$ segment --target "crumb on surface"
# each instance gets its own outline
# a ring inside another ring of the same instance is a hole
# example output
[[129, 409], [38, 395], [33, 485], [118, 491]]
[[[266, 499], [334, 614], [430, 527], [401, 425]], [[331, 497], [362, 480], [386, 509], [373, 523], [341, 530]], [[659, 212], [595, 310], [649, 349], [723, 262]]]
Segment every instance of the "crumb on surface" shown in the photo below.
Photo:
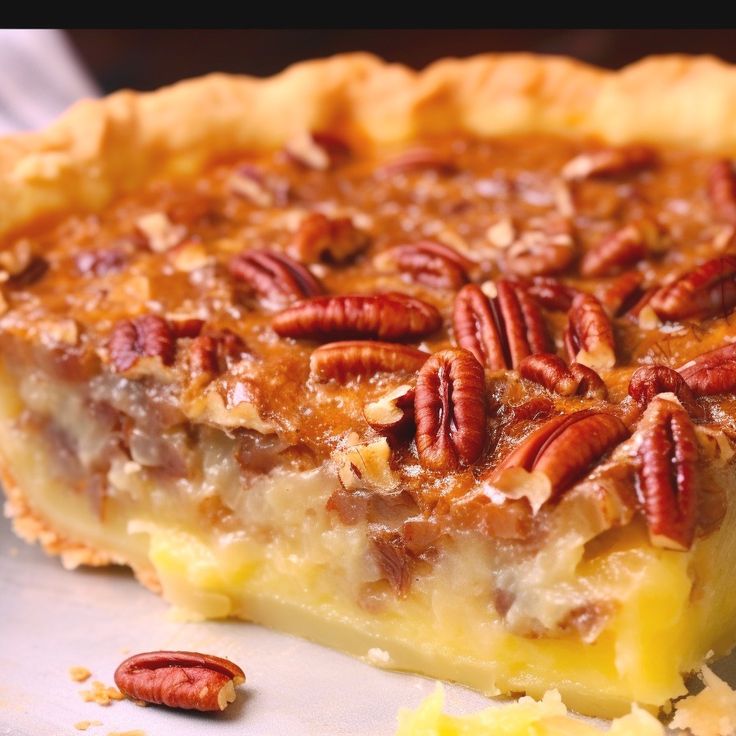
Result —
[[102, 725], [102, 722], [97, 720], [83, 720], [74, 724], [74, 728], [81, 731], [85, 731], [90, 727]]
[[91, 672], [85, 667], [76, 665], [69, 668], [69, 674], [72, 680], [76, 682], [84, 682], [91, 676]]
[[367, 658], [370, 663], [379, 666], [383, 665], [386, 666], [391, 662], [391, 656], [386, 650], [375, 647], [369, 649], [367, 653]]
[[107, 736], [146, 736], [145, 731], [138, 729], [134, 729], [136, 730], [132, 730], [121, 732], [116, 731], [114, 732], [108, 732]]
[[109, 706], [113, 700], [122, 700], [126, 697], [116, 688], [107, 686], [103, 683], [99, 681], [92, 681], [90, 690], [81, 690], [80, 694], [85, 702], [94, 702], [103, 706]]
[[731, 688], [705, 665], [700, 674], [706, 687], [699, 693], [684, 698], [675, 704], [675, 716], [670, 725], [674, 729], [688, 730], [695, 736], [736, 736], [736, 691]]

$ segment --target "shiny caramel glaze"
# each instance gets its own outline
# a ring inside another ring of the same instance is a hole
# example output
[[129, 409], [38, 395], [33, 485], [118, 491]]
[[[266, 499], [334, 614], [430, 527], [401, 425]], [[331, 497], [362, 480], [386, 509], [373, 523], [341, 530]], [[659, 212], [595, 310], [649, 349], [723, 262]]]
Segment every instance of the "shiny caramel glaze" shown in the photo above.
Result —
[[[414, 376], [385, 374], [355, 378], [344, 385], [310, 379], [309, 356], [321, 342], [278, 336], [270, 323], [283, 306], [260, 297], [232, 272], [232, 260], [251, 249], [300, 257], [328, 295], [399, 292], [419, 298], [440, 309], [444, 327], [410, 344], [430, 353], [452, 347], [451, 314], [463, 267], [468, 279], [479, 284], [505, 276], [514, 279], [503, 231], [511, 226], [514, 236], [564, 220], [572, 238], [572, 259], [550, 276], [577, 290], [598, 296], [611, 313], [616, 345], [616, 367], [600, 372], [608, 391], [608, 401], [554, 394], [511, 371], [487, 371], [487, 444], [478, 462], [448, 474], [421, 466], [412, 436], [391, 437], [392, 463], [401, 480], [405, 509], [398, 517], [435, 515], [449, 531], [456, 523], [450, 508], [524, 438], [551, 416], [594, 407], [631, 418], [633, 403], [626, 396], [630, 376], [639, 365], [659, 364], [675, 368], [736, 336], [735, 316], [727, 313], [696, 321], [670, 322], [639, 318], [628, 309], [651, 287], [659, 287], [703, 262], [734, 251], [733, 226], [713, 203], [708, 181], [715, 158], [675, 150], [657, 151], [652, 165], [564, 180], [562, 170], [576, 156], [605, 148], [599, 143], [536, 136], [498, 140], [437, 139], [417, 143], [430, 154], [396, 162], [403, 150], [354, 150], [326, 170], [313, 169], [283, 151], [259, 157], [243, 155], [214, 164], [194, 180], [153, 182], [144, 190], [96, 214], [75, 214], [54, 225], [22, 234], [4, 245], [11, 253], [29, 244], [46, 269], [29, 277], [13, 276], [2, 287], [8, 309], [0, 321], [1, 343], [19, 373], [31, 362], [80, 387], [97, 374], [114, 372], [107, 345], [117, 321], [154, 313], [172, 321], [198, 318], [208, 331], [229, 330], [241, 337], [246, 347], [237, 371], [225, 369], [219, 380], [224, 392], [245, 382], [263, 420], [274, 426], [283, 450], [275, 463], [307, 467], [321, 463], [347, 444], [377, 438], [363, 417], [363, 406]], [[582, 257], [619, 229], [642, 221], [650, 231], [644, 257], [608, 277], [581, 278]], [[176, 411], [177, 402], [204, 389], [201, 377], [193, 374], [188, 353], [192, 337], [178, 339], [174, 363], [167, 371], [141, 366], [135, 378], [172, 410], [171, 424], [186, 422]], [[461, 255], [447, 289], [408, 270], [403, 275], [377, 255], [420, 240], [444, 244]], [[335, 219], [348, 217], [361, 232], [352, 255], [319, 250], [307, 258], [299, 223], [313, 211]], [[699, 399], [705, 410], [702, 421], [736, 433], [736, 402], [731, 394]], [[157, 250], [136, 222], [154, 213], [166, 213], [175, 245]], [[555, 352], [568, 361], [563, 341], [568, 312], [541, 307]], [[610, 295], [619, 284], [636, 283], [640, 284], [618, 305]], [[346, 524], [353, 518], [340, 502], [337, 478], [334, 507]], [[249, 449], [253, 432], [229, 429]], [[235, 176], [256, 184], [238, 187]], [[393, 515], [389, 527], [400, 528]]]

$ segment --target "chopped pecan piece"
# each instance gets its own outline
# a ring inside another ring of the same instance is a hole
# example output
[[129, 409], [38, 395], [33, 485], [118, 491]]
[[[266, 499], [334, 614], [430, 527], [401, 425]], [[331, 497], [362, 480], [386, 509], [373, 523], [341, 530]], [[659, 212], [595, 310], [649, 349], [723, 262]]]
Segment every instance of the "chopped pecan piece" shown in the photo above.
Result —
[[528, 355], [547, 351], [549, 340], [541, 312], [535, 301], [521, 285], [502, 279], [494, 286], [498, 295], [490, 300], [478, 285], [470, 284], [463, 287], [456, 297], [453, 310], [453, 325], [455, 340], [459, 346], [471, 352], [484, 367], [494, 370], [517, 367], [520, 361]]
[[414, 412], [415, 388], [406, 383], [389, 392], [375, 401], [367, 403], [363, 409], [363, 414], [366, 421], [373, 429], [380, 433], [396, 437], [414, 426]]
[[587, 252], [581, 262], [581, 274], [586, 277], [601, 277], [617, 275], [646, 257], [648, 251], [645, 231], [635, 224], [629, 224], [605, 237], [595, 248]]
[[380, 254], [375, 261], [379, 268], [391, 267], [408, 276], [411, 280], [432, 288], [454, 290], [459, 289], [469, 281], [466, 269], [470, 266], [470, 262], [450, 247], [433, 241], [422, 241], [417, 243], [398, 246]]
[[593, 466], [628, 436], [628, 431], [619, 418], [610, 413], [585, 410], [569, 415], [558, 416], [549, 420], [532, 434], [489, 473], [488, 480], [513, 499], [527, 496], [535, 509], [548, 500], [558, 496], [587, 474]]
[[350, 155], [350, 149], [346, 142], [335, 134], [324, 132], [309, 132], [305, 131], [291, 139], [285, 147], [286, 156], [290, 161], [306, 168], [321, 171], [325, 171], [346, 161]]
[[154, 212], [141, 216], [136, 221], [136, 226], [139, 232], [146, 238], [149, 248], [154, 252], [159, 253], [164, 252], [174, 247], [183, 241], [187, 234], [187, 228], [182, 225], [173, 223], [165, 212]]
[[575, 361], [597, 370], [613, 368], [616, 361], [613, 330], [609, 319], [600, 303], [594, 296], [587, 294], [580, 294], [575, 297], [568, 315], [568, 324], [564, 337], [566, 347], [571, 361]]
[[678, 320], [727, 316], [736, 304], [736, 255], [727, 255], [707, 261], [670, 284], [661, 288], [651, 297], [649, 304], [660, 318], [668, 320]]
[[686, 551], [692, 545], [697, 519], [698, 495], [696, 469], [698, 450], [694, 428], [686, 411], [678, 404], [660, 397], [654, 397], [642, 420], [640, 441], [637, 453], [638, 463], [637, 474], [651, 541], [654, 546]]
[[236, 278], [249, 286], [258, 297], [270, 304], [281, 306], [292, 301], [322, 294], [323, 289], [320, 283], [305, 266], [285, 255], [267, 251], [255, 250], [235, 256], [229, 263], [230, 271]]
[[335, 380], [340, 383], [345, 383], [352, 378], [363, 376], [369, 377], [381, 372], [393, 372], [413, 373], [419, 370], [430, 354], [406, 345], [373, 341], [344, 341], [325, 344], [313, 351], [310, 357], [310, 375], [318, 381]]
[[563, 168], [561, 173], [564, 179], [571, 180], [580, 180], [595, 177], [614, 176], [624, 174], [633, 173], [653, 166], [657, 160], [655, 151], [649, 147], [638, 145], [631, 145], [617, 148], [605, 148], [597, 151], [581, 154], [570, 160]]
[[117, 322], [113, 329], [108, 345], [111, 360], [115, 370], [122, 372], [132, 368], [140, 357], [160, 358], [163, 365], [170, 365], [174, 362], [175, 350], [175, 338], [168, 322], [160, 316], [154, 315], [144, 315], [131, 320], [124, 320]]
[[700, 355], [680, 368], [679, 373], [692, 391], [695, 396], [712, 395], [736, 391], [736, 343], [732, 343]]
[[241, 668], [229, 660], [214, 656], [193, 652], [171, 651], [157, 651], [133, 655], [118, 666], [114, 674], [115, 683], [122, 693], [135, 700], [164, 705], [174, 708], [208, 711], [220, 711], [225, 709], [229, 703], [235, 700], [235, 687], [245, 682], [245, 676]]
[[577, 363], [571, 364], [569, 368], [559, 356], [549, 353], [541, 353], [526, 357], [519, 365], [518, 369], [521, 376], [543, 386], [549, 390], [564, 396], [580, 395], [588, 398], [605, 399], [607, 395], [606, 385], [595, 371], [588, 367]]
[[393, 532], [384, 529], [372, 532], [370, 536], [371, 542], [371, 553], [374, 560], [396, 594], [401, 598], [405, 597], [410, 588], [414, 563], [413, 557], [409, 554], [402, 536], [397, 532]]
[[663, 365], [641, 366], [632, 374], [628, 388], [628, 393], [643, 411], [647, 408], [656, 395], [663, 393], [673, 393], [692, 417], [698, 419], [704, 419], [704, 411], [697, 402], [690, 388], [681, 374]]
[[736, 174], [732, 162], [726, 158], [714, 163], [709, 172], [708, 181], [708, 193], [717, 215], [722, 219], [730, 223], [736, 224]]
[[426, 467], [440, 471], [452, 471], [475, 462], [483, 451], [487, 436], [486, 415], [485, 380], [483, 368], [468, 350], [443, 350], [432, 355], [419, 372], [415, 397], [416, 446], [421, 463]]
[[504, 253], [503, 262], [505, 269], [517, 276], [528, 277], [556, 274], [565, 270], [572, 262], [575, 256], [575, 245], [570, 222], [564, 218], [555, 216], [547, 219], [539, 228], [525, 231]]
[[443, 174], [450, 174], [456, 172], [456, 167], [453, 161], [445, 155], [430, 148], [414, 148], [402, 153], [383, 164], [376, 171], [376, 175], [382, 178], [386, 178], [405, 173], [428, 170], [433, 170]]
[[230, 178], [228, 184], [229, 190], [233, 193], [248, 200], [259, 207], [265, 208], [279, 204], [284, 205], [288, 198], [288, 184], [285, 180], [266, 178], [262, 169], [250, 164], [245, 164], [237, 169]]
[[421, 300], [398, 293], [386, 293], [370, 295], [348, 295], [316, 297], [302, 301], [276, 315], [272, 324], [274, 330], [281, 336], [322, 341], [340, 339], [355, 339], [368, 338], [400, 341], [424, 336], [438, 330], [442, 323], [441, 315], [435, 307]]
[[307, 215], [300, 223], [289, 251], [295, 257], [305, 263], [316, 263], [322, 260], [338, 263], [345, 262], [366, 248], [370, 241], [367, 234], [356, 226], [349, 217], [331, 218], [317, 211]]

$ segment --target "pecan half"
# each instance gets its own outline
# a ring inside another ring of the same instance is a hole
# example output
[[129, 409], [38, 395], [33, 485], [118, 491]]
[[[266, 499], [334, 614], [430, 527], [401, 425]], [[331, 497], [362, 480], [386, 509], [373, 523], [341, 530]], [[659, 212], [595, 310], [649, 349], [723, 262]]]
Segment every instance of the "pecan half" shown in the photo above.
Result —
[[[662, 365], [652, 365], [639, 367], [632, 375], [628, 387], [628, 393], [643, 411], [647, 408], [656, 395], [663, 393], [673, 393], [693, 419], [704, 419], [704, 411], [697, 402], [693, 393], [681, 374], [674, 370]], [[734, 368], [734, 383], [736, 386], [736, 362]]]
[[660, 318], [670, 320], [680, 320], [692, 318], [705, 318], [717, 316], [727, 316], [736, 304], [736, 255], [727, 255], [707, 261], [670, 284], [661, 288], [651, 297], [649, 304]]
[[458, 290], [469, 280], [466, 269], [472, 264], [455, 250], [443, 244], [431, 241], [422, 241], [417, 243], [398, 246], [382, 253], [374, 261], [379, 268], [390, 267], [408, 276], [410, 280], [432, 288]]
[[230, 262], [229, 269], [233, 277], [248, 285], [255, 294], [266, 303], [281, 306], [290, 302], [324, 293], [320, 283], [306, 267], [286, 255], [260, 250], [255, 250], [235, 256]]
[[485, 378], [482, 366], [467, 350], [446, 350], [433, 354], [420, 370], [417, 380], [415, 400], [416, 445], [420, 461], [425, 467], [441, 471], [450, 471], [473, 464], [481, 456], [487, 437], [485, 385]]
[[366, 404], [363, 409], [363, 414], [366, 421], [373, 429], [382, 434], [395, 435], [400, 434], [414, 426], [414, 412], [415, 388], [407, 384], [403, 384], [376, 400]]
[[567, 312], [571, 306], [574, 298], [579, 292], [575, 289], [560, 282], [554, 277], [537, 276], [528, 280], [519, 282], [527, 291], [544, 308], [551, 311], [563, 311]]
[[294, 257], [305, 263], [316, 263], [322, 260], [337, 263], [343, 263], [365, 249], [370, 241], [367, 233], [355, 226], [350, 217], [331, 218], [319, 212], [314, 212], [307, 215], [300, 223], [289, 251]]
[[288, 196], [288, 183], [279, 179], [267, 179], [262, 169], [252, 164], [244, 164], [235, 171], [228, 181], [228, 190], [238, 196], [248, 200], [253, 204], [263, 208], [286, 203]]
[[304, 131], [293, 138], [287, 143], [284, 150], [287, 157], [290, 161], [306, 168], [321, 171], [325, 171], [346, 161], [350, 155], [350, 148], [344, 140], [335, 134], [317, 131], [313, 132]]
[[718, 216], [729, 223], [736, 224], [736, 174], [732, 162], [726, 158], [714, 163], [709, 172], [708, 179], [708, 194]]
[[610, 413], [584, 410], [570, 415], [557, 416], [549, 420], [533, 433], [489, 473], [488, 480], [513, 498], [527, 496], [535, 507], [539, 507], [546, 501], [554, 498], [569, 488], [588, 473], [592, 467], [628, 436], [628, 430], [619, 418]]
[[189, 365], [193, 375], [204, 376], [211, 379], [230, 368], [235, 363], [241, 359], [246, 351], [245, 343], [238, 335], [228, 329], [210, 334], [200, 335], [194, 338], [188, 348]]
[[108, 347], [111, 361], [116, 371], [122, 372], [132, 368], [141, 357], [160, 358], [163, 365], [172, 365], [175, 355], [175, 337], [168, 322], [160, 316], [154, 315], [144, 315], [131, 320], [121, 320], [115, 324], [108, 343]]
[[551, 391], [564, 396], [580, 395], [588, 398], [605, 399], [607, 395], [606, 385], [595, 371], [588, 367], [574, 362], [569, 368], [559, 356], [549, 353], [541, 353], [526, 357], [518, 366], [519, 373], [524, 378], [539, 384]]
[[571, 224], [567, 219], [555, 216], [547, 219], [539, 229], [526, 230], [504, 253], [503, 264], [505, 269], [517, 276], [526, 277], [555, 274], [562, 272], [571, 264], [575, 256], [575, 250]]
[[397, 341], [425, 336], [440, 328], [442, 321], [439, 311], [432, 305], [421, 300], [398, 293], [386, 293], [370, 295], [347, 295], [319, 297], [303, 300], [275, 316], [272, 327], [282, 337], [304, 338], [317, 340], [352, 339], [368, 338]]
[[174, 708], [204, 711], [222, 711], [235, 699], [235, 687], [245, 682], [245, 676], [242, 669], [229, 660], [211, 655], [178, 651], [156, 651], [132, 656], [119, 665], [115, 672], [114, 679], [119, 690], [130, 698], [144, 702], [164, 705]]
[[697, 443], [694, 428], [686, 411], [676, 403], [656, 396], [643, 416], [640, 442], [637, 451], [637, 475], [651, 542], [655, 546], [686, 551], [691, 546], [694, 536], [697, 518], [697, 488], [696, 465], [698, 457]]
[[503, 279], [495, 284], [497, 296], [491, 299], [474, 283], [464, 286], [456, 297], [453, 310], [453, 325], [455, 340], [460, 347], [471, 352], [484, 367], [494, 370], [517, 367], [520, 361], [528, 355], [546, 351], [549, 341], [542, 314], [534, 299], [519, 284]]
[[456, 167], [453, 161], [447, 156], [430, 148], [414, 148], [406, 151], [396, 156], [380, 166], [376, 171], [376, 175], [381, 178], [388, 178], [395, 175], [420, 171], [433, 170], [443, 174], [450, 174], [456, 172]]
[[580, 269], [583, 276], [596, 278], [616, 275], [645, 258], [647, 254], [647, 246], [645, 235], [640, 227], [634, 224], [629, 224], [604, 237], [596, 247], [586, 253], [582, 260]]
[[594, 296], [587, 294], [579, 294], [575, 298], [568, 314], [568, 325], [564, 335], [565, 344], [571, 361], [575, 361], [597, 370], [612, 368], [616, 362], [614, 337], [611, 323], [601, 304]]
[[325, 344], [313, 351], [310, 357], [310, 374], [315, 380], [323, 382], [335, 379], [338, 383], [345, 383], [352, 378], [363, 376], [369, 377], [381, 372], [402, 373], [413, 373], [420, 369], [430, 354], [406, 345], [373, 341], [343, 341]]
[[736, 343], [732, 343], [703, 354], [679, 368], [679, 373], [692, 391], [695, 396], [712, 395], [736, 391]]
[[643, 275], [638, 271], [629, 271], [622, 274], [596, 291], [596, 295], [608, 314], [614, 317], [622, 316], [639, 301], [643, 293], [642, 285], [644, 280]]
[[578, 155], [569, 161], [563, 168], [561, 173], [563, 178], [569, 180], [580, 180], [595, 177], [613, 176], [631, 173], [651, 167], [656, 163], [657, 157], [653, 149], [639, 144], [616, 148], [607, 148]]

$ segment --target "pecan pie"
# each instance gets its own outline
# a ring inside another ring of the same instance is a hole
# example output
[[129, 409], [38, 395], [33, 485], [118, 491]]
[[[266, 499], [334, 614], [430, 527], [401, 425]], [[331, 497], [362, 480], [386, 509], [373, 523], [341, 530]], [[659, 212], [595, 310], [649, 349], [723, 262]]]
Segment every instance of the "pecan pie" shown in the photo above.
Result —
[[683, 675], [736, 643], [734, 439], [736, 434], [736, 171], [728, 154], [735, 152], [736, 71], [714, 59], [654, 58], [612, 74], [563, 59], [499, 55], [440, 62], [419, 74], [360, 54], [299, 65], [270, 80], [211, 76], [150, 94], [120, 93], [102, 101], [83, 103], [46, 132], [0, 140], [2, 270], [0, 454], [9, 512], [20, 535], [61, 556], [65, 565], [123, 563], [178, 607], [204, 617], [237, 616], [294, 632], [393, 668], [427, 673], [492, 693], [559, 689], [567, 705], [585, 713], [608, 716], [628, 711], [631, 700], [655, 708], [684, 692]]

